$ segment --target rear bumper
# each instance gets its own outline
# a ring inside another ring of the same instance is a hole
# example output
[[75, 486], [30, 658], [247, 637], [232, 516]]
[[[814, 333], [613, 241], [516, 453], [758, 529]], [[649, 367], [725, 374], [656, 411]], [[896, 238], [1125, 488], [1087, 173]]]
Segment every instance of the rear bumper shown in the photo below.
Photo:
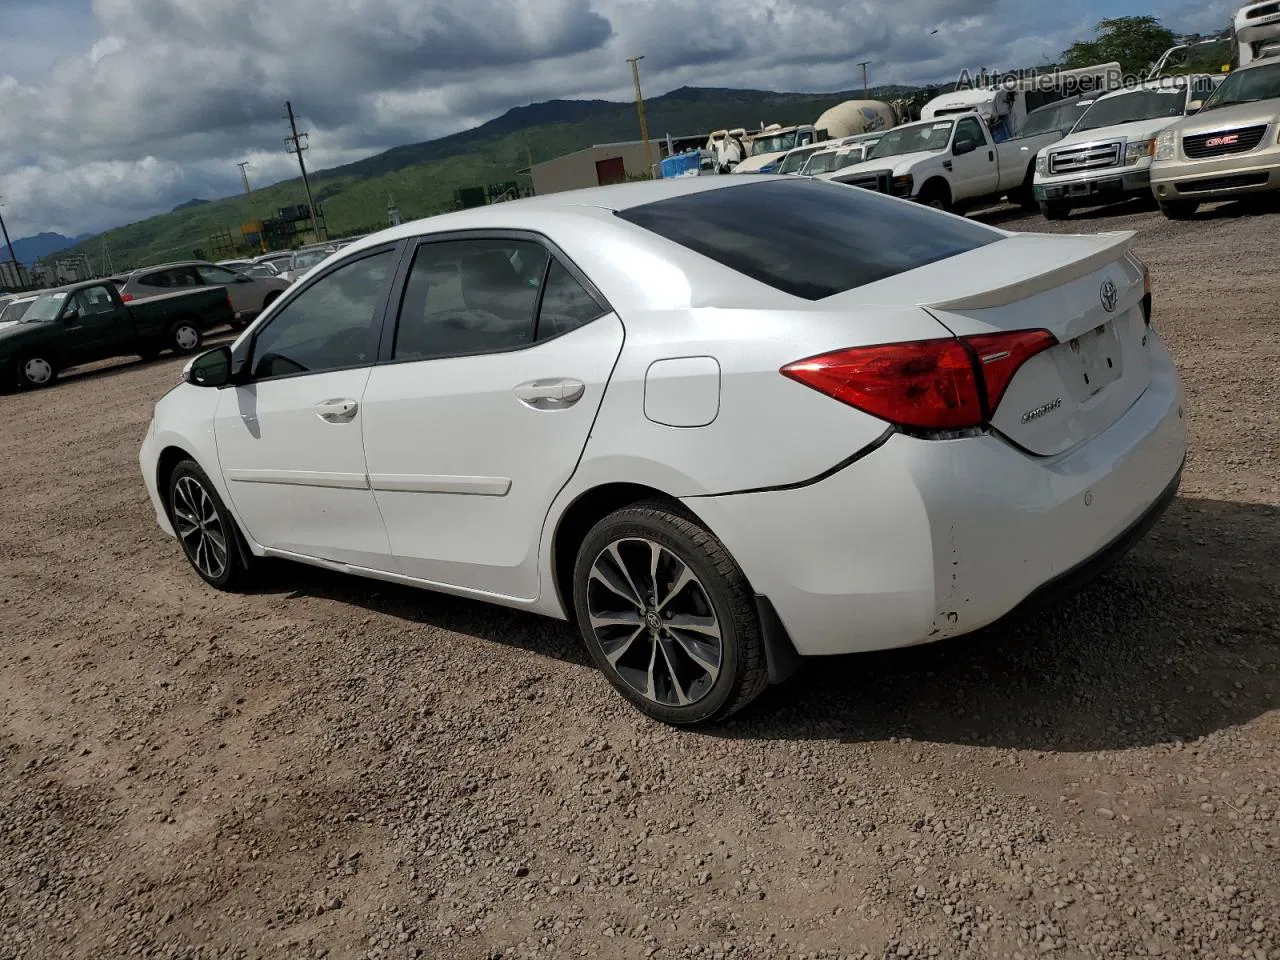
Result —
[[995, 435], [948, 441], [927, 441], [896, 435], [875, 452], [822, 481], [795, 489], [729, 496], [688, 498], [685, 502], [717, 534], [738, 561], [756, 593], [768, 597], [799, 654], [836, 654], [915, 645], [971, 632], [1004, 617], [1022, 605], [1074, 587], [1123, 552], [1153, 523], [1176, 489], [1187, 446], [1181, 387], [1164, 347], [1162, 358], [1144, 395], [1110, 428], [1062, 456], [1031, 458]]
[[1100, 204], [1127, 199], [1133, 195], [1142, 193], [1150, 188], [1150, 170], [1145, 168], [1126, 171], [1120, 168], [1098, 171], [1096, 175], [1071, 179], [1036, 181], [1032, 187], [1036, 201], [1051, 203], [1074, 203], [1082, 205]]

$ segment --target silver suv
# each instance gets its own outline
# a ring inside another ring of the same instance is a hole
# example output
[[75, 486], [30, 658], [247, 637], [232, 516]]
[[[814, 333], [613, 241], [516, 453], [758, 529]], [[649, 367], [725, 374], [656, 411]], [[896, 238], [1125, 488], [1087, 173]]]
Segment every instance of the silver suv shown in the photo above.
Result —
[[114, 280], [123, 301], [141, 299], [177, 289], [205, 286], [223, 286], [227, 289], [235, 314], [234, 328], [241, 329], [246, 326], [289, 286], [288, 281], [275, 277], [251, 277], [228, 268], [204, 261], [186, 261], [135, 270], [121, 280]]
[[1172, 220], [1193, 216], [1201, 203], [1280, 190], [1280, 56], [1274, 56], [1244, 65], [1228, 75], [1197, 113], [1166, 128], [1155, 140], [1151, 170], [1151, 189], [1163, 213]]

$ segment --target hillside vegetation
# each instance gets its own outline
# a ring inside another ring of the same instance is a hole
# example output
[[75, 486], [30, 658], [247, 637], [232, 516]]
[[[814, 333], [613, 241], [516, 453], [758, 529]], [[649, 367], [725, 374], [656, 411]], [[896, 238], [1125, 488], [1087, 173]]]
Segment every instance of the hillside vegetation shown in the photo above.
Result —
[[[323, 203], [330, 236], [340, 236], [385, 227], [388, 198], [393, 198], [405, 221], [453, 209], [455, 189], [517, 179], [519, 169], [595, 144], [639, 139], [635, 104], [598, 101], [557, 100], [516, 108], [480, 127], [439, 139], [401, 146], [347, 165], [309, 173], [314, 199]], [[86, 253], [97, 268], [105, 244], [116, 270], [189, 257], [198, 249], [212, 254], [210, 236], [228, 229], [238, 242], [242, 223], [272, 216], [282, 207], [306, 202], [300, 177], [242, 194], [205, 202], [187, 202], [170, 212], [81, 240], [69, 253]], [[861, 91], [809, 94], [727, 89], [683, 88], [645, 102], [650, 138], [692, 135], [724, 127], [757, 127], [762, 123], [811, 123], [827, 108], [845, 100], [861, 98]], [[905, 88], [872, 89], [872, 97], [896, 97], [908, 92]]]

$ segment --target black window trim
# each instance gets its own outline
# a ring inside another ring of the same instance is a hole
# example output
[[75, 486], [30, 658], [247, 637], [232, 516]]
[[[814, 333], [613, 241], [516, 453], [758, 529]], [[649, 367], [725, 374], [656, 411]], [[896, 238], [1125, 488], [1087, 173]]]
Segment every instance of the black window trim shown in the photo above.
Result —
[[[600, 312], [589, 323], [593, 323], [615, 311], [599, 289], [572, 259], [549, 237], [539, 231], [524, 229], [477, 228], [444, 231], [409, 237], [385, 310], [377, 361], [378, 365], [433, 362], [464, 357], [494, 355], [516, 352], [551, 342], [572, 331], [539, 340], [537, 334], [544, 292], [552, 260], [557, 260], [594, 300]], [[548, 255], [534, 308], [530, 340], [526, 343], [501, 348], [444, 354], [428, 357], [409, 357], [397, 359], [393, 356], [396, 330], [410, 271], [419, 248], [430, 244], [485, 239], [532, 242], [542, 247]]]
[[[402, 270], [407, 241], [400, 239], [362, 249], [332, 264], [321, 273], [308, 278], [306, 282], [286, 290], [279, 299], [279, 304], [270, 320], [233, 348], [231, 385], [241, 386], [373, 367], [378, 361], [389, 299]], [[258, 339], [288, 308], [291, 302], [336, 271], [365, 259], [387, 253], [397, 254], [397, 261], [384, 284], [369, 322], [370, 358], [364, 362], [329, 368], [321, 371], [302, 371], [265, 377], [252, 376], [253, 358]]]

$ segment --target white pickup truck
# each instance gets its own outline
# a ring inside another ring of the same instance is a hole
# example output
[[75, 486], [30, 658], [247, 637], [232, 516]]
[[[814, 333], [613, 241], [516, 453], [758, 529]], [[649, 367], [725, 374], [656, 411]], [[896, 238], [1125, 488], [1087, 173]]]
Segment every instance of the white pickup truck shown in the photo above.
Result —
[[903, 125], [884, 132], [864, 162], [850, 166], [829, 177], [835, 181], [870, 188], [946, 210], [959, 211], [1007, 196], [1025, 207], [1033, 207], [1032, 184], [1036, 156], [1040, 149], [1062, 138], [1062, 131], [1056, 128], [996, 144], [977, 112], [954, 115]]
[[1067, 219], [1073, 207], [1099, 206], [1139, 197], [1150, 198], [1150, 167], [1154, 141], [1162, 131], [1186, 115], [1195, 113], [1222, 80], [1220, 75], [1197, 75], [1157, 79], [1099, 96], [1079, 120], [1071, 134], [1040, 153], [1034, 180], [1034, 196], [1047, 220]]

